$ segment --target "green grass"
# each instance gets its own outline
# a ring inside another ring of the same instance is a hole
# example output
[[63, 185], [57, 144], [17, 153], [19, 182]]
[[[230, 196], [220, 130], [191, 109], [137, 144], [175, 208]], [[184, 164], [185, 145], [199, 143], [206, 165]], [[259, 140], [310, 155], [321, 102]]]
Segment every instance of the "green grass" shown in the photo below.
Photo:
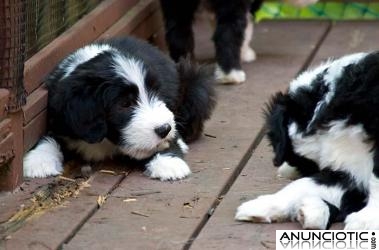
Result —
[[366, 20], [379, 19], [379, 3], [358, 3], [354, 2], [348, 3], [322, 2], [302, 8], [294, 7], [288, 4], [275, 2], [266, 2], [257, 13], [256, 17], [257, 21], [264, 19], [321, 19], [344, 20]]

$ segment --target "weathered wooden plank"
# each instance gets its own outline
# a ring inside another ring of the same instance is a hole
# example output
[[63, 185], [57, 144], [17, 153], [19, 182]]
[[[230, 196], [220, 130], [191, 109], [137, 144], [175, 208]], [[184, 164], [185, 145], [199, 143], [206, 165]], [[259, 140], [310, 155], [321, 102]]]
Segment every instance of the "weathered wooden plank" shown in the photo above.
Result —
[[70, 198], [60, 206], [47, 211], [40, 215], [36, 215], [26, 223], [22, 228], [15, 232], [8, 234], [8, 240], [2, 243], [4, 249], [58, 249], [82, 224], [87, 218], [98, 209], [98, 203], [97, 201], [99, 196], [106, 196], [124, 177], [124, 175], [115, 176], [107, 174], [96, 173], [89, 182], [89, 187], [84, 187], [79, 193], [77, 197]]
[[[276, 177], [276, 170], [272, 165], [271, 161], [272, 157], [271, 149], [266, 146], [267, 142], [263, 141], [251, 159], [221, 203], [217, 208], [214, 214], [196, 239], [191, 249], [217, 249], [221, 247], [228, 249], [260, 249], [275, 248], [275, 230], [282, 229], [301, 229], [298, 224], [292, 223], [265, 225], [260, 224], [244, 223], [234, 221], [234, 216], [236, 208], [244, 201], [254, 198], [261, 194], [277, 192], [286, 182]], [[324, 41], [315, 57], [313, 65], [329, 57], [336, 57], [350, 53], [375, 49], [379, 38], [379, 32], [377, 29], [379, 22], [345, 22], [341, 23], [336, 23]], [[341, 228], [341, 225], [334, 225], [334, 228]]]
[[[131, 249], [177, 249], [183, 247], [196, 229], [207, 215], [209, 210], [217, 199], [221, 191], [233, 176], [241, 161], [249, 151], [250, 146], [262, 127], [261, 110], [263, 103], [272, 92], [276, 89], [283, 87], [286, 81], [293, 77], [304, 63], [328, 27], [328, 22], [309, 22], [305, 23], [287, 22], [264, 22], [257, 26], [254, 44], [259, 56], [258, 62], [243, 66], [248, 74], [248, 81], [244, 84], [236, 86], [221, 86], [217, 87], [219, 98], [219, 104], [212, 118], [206, 125], [205, 132], [208, 136], [204, 136], [198, 141], [192, 144], [187, 160], [192, 167], [193, 173], [189, 178], [182, 181], [170, 183], [150, 180], [138, 172], [134, 172], [114, 191], [101, 210], [94, 215], [65, 247], [65, 249], [84, 249], [90, 246], [94, 249], [104, 249], [110, 246], [114, 249], [127, 247]], [[136, 196], [136, 192], [151, 192], [143, 196]], [[136, 201], [131, 201], [127, 199], [135, 197]], [[210, 43], [209, 39], [200, 43]]]
[[15, 113], [11, 113], [7, 116], [11, 121], [11, 127], [12, 139], [13, 143], [12, 148], [8, 150], [4, 158], [6, 162], [8, 158], [9, 159], [13, 159], [9, 164], [3, 165], [6, 167], [1, 169], [6, 171], [1, 171], [0, 178], [0, 190], [14, 190], [17, 186], [21, 184], [23, 180], [22, 162], [23, 148], [23, 134], [22, 132], [23, 114], [21, 110]]
[[339, 22], [335, 23], [330, 33], [326, 39], [323, 45], [317, 54], [316, 53], [315, 59], [312, 64], [314, 65], [330, 57], [339, 57], [347, 54], [360, 52], [363, 51], [371, 51], [378, 50], [379, 28], [378, 30], [379, 21], [348, 21], [346, 22]]
[[24, 152], [28, 151], [45, 133], [46, 132], [47, 120], [47, 111], [45, 110], [39, 114], [30, 122], [23, 128], [23, 146]]
[[302, 229], [293, 223], [274, 224], [268, 225], [237, 222], [234, 219], [235, 212], [238, 205], [245, 201], [255, 198], [260, 195], [271, 193], [285, 185], [288, 181], [276, 177], [276, 168], [271, 164], [272, 154], [267, 141], [263, 141], [254, 153], [234, 184], [221, 203], [217, 208], [215, 212], [192, 245], [191, 249], [219, 249], [221, 246], [226, 249], [265, 249], [264, 245], [270, 245], [275, 247], [275, 229]]
[[40, 85], [44, 77], [52, 70], [54, 66], [68, 54], [74, 50], [94, 40], [104, 32], [120, 18], [133, 6], [139, 1], [136, 0], [111, 0], [107, 1], [104, 1], [97, 7], [56, 39], [28, 60], [25, 63], [24, 77], [25, 87], [28, 93], [30, 93]]
[[47, 90], [42, 86], [36, 90], [31, 94], [27, 97], [27, 101], [26, 105], [22, 108], [24, 116], [24, 125], [28, 124], [29, 122], [45, 109], [46, 109], [47, 101]]
[[7, 105], [9, 101], [9, 94], [10, 94], [8, 89], [1, 88], [0, 91], [0, 120], [4, 119], [6, 117], [7, 113]]
[[157, 10], [153, 12], [152, 11], [151, 15], [147, 16], [145, 20], [138, 25], [131, 33], [131, 35], [142, 39], [149, 39], [156, 34], [163, 28], [162, 15], [161, 11]]
[[[138, 25], [153, 13], [159, 8], [159, 3], [155, 0], [141, 0], [132, 8], [117, 22], [113, 25], [105, 32], [98, 39], [105, 39], [118, 36], [130, 34], [134, 30], [135, 30]], [[147, 37], [142, 37], [145, 38]]]

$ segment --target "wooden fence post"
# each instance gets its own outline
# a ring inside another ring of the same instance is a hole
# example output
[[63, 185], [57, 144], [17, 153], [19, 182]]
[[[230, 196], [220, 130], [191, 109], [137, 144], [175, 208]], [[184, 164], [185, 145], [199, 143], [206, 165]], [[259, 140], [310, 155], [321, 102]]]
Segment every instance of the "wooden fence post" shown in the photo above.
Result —
[[23, 117], [21, 108], [26, 102], [26, 95], [23, 82], [23, 75], [25, 56], [25, 0], [4, 0], [0, 2], [0, 106], [0, 190], [11, 190], [18, 186], [23, 180], [22, 168], [23, 146], [23, 131], [22, 133]]

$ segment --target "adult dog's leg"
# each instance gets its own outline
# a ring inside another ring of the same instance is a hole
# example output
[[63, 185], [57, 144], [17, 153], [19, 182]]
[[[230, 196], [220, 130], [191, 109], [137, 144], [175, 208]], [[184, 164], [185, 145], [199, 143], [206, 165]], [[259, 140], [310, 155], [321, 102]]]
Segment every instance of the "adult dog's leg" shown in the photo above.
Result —
[[213, 38], [215, 43], [216, 51], [217, 66], [215, 74], [218, 82], [223, 83], [240, 83], [246, 81], [246, 74], [241, 68], [241, 49], [243, 42], [247, 24], [246, 15], [249, 10], [249, 0], [236, 0], [232, 1], [226, 0], [210, 0], [216, 15], [216, 29]]
[[253, 35], [254, 26], [250, 12], [249, 11], [246, 15], [247, 23], [244, 34], [244, 38], [243, 43], [241, 49], [241, 60], [244, 62], [251, 62], [255, 60], [256, 58], [256, 54], [254, 50], [250, 47], [250, 45]]
[[181, 57], [186, 57], [193, 54], [194, 46], [194, 41], [192, 27], [195, 12], [199, 4], [199, 0], [182, 0], [178, 1], [166, 0], [160, 0], [163, 14], [165, 20], [166, 40], [170, 52], [170, 56], [177, 62]]

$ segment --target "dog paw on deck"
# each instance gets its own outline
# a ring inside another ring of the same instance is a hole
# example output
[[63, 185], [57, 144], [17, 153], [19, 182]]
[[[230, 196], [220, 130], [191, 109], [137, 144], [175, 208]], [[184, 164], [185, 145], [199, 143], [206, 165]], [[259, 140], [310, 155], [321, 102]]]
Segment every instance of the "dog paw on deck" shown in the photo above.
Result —
[[57, 142], [53, 139], [49, 137], [45, 137], [35, 148], [26, 154], [23, 160], [23, 167], [24, 177], [41, 178], [58, 175], [62, 173], [63, 169], [63, 155]]
[[161, 181], [176, 180], [182, 179], [188, 176], [191, 172], [190, 168], [184, 160], [178, 157], [167, 155], [162, 154], [158, 154], [145, 166], [147, 166], [144, 174], [151, 178], [160, 179]]

